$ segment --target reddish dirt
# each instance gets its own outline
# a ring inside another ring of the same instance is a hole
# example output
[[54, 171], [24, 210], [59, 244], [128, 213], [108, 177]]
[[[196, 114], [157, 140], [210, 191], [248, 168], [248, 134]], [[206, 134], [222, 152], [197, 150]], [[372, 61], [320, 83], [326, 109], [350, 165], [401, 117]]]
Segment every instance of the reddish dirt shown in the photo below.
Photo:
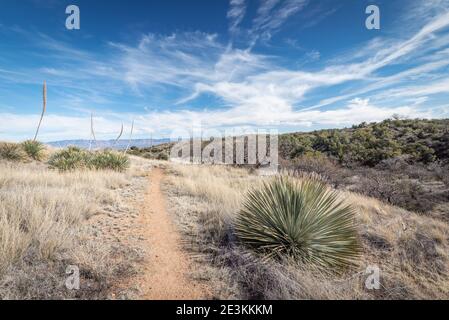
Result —
[[146, 195], [141, 216], [141, 222], [143, 227], [144, 237], [148, 247], [149, 253], [140, 285], [143, 291], [142, 299], [153, 300], [184, 300], [207, 299], [208, 295], [208, 291], [205, 286], [189, 278], [189, 273], [192, 269], [192, 262], [187, 254], [181, 247], [181, 237], [166, 209], [165, 200], [161, 190], [161, 182], [163, 178], [163, 171], [158, 168], [153, 168], [149, 178], [150, 185]]

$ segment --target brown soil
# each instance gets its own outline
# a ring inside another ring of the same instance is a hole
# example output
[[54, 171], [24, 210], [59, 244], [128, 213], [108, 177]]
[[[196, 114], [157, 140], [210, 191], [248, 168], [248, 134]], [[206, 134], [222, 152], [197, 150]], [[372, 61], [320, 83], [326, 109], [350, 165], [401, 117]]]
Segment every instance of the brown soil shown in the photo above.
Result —
[[182, 250], [180, 235], [166, 209], [165, 200], [160, 187], [163, 176], [163, 171], [158, 168], [153, 168], [149, 177], [150, 185], [144, 201], [143, 210], [141, 217], [141, 222], [144, 230], [143, 234], [149, 250], [148, 259], [144, 268], [144, 272], [140, 283], [143, 293], [142, 299], [153, 300], [186, 300], [205, 299], [209, 296], [207, 288], [203, 285], [189, 278], [189, 273], [192, 269], [192, 262], [186, 252]]

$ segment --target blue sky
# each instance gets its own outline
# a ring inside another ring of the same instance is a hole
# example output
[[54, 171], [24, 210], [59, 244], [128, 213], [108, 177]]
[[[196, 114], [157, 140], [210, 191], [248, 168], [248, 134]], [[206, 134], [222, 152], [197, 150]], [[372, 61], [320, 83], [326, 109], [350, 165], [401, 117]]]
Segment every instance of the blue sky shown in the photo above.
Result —
[[[395, 114], [411, 118], [448, 118], [449, 111], [449, 0], [395, 0], [375, 1], [353, 0], [243, 0], [139, 1], [84, 0], [74, 1], [44, 0], [1, 0], [0, 21], [0, 140], [22, 140], [32, 137], [39, 118], [42, 101], [42, 84], [45, 79], [48, 85], [48, 107], [39, 138], [45, 141], [90, 137], [90, 113], [94, 113], [96, 136], [101, 139], [115, 138], [123, 122], [127, 131], [135, 119], [135, 137], [168, 137], [174, 130], [187, 129], [193, 125], [209, 129], [246, 128], [275, 128], [283, 132], [343, 127], [366, 121], [380, 121]], [[381, 13], [381, 30], [368, 30], [365, 26], [365, 8], [371, 4], [378, 5]], [[66, 30], [65, 7], [75, 3], [81, 11], [81, 30]]]

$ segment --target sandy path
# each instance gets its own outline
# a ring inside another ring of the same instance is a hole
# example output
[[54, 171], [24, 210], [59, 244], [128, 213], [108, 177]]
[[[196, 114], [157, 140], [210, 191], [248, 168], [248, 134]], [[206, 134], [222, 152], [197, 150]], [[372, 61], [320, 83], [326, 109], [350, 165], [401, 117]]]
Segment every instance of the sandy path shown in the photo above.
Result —
[[142, 216], [142, 224], [144, 231], [144, 236], [147, 242], [149, 252], [147, 265], [145, 266], [143, 278], [141, 284], [143, 291], [142, 299], [155, 300], [202, 299], [207, 298], [207, 291], [205, 287], [188, 278], [188, 274], [191, 269], [191, 262], [187, 254], [182, 249], [180, 244], [181, 240], [178, 232], [166, 210], [165, 201], [160, 187], [163, 176], [162, 170], [158, 168], [154, 168], [151, 172], [150, 177], [150, 186], [145, 198]]

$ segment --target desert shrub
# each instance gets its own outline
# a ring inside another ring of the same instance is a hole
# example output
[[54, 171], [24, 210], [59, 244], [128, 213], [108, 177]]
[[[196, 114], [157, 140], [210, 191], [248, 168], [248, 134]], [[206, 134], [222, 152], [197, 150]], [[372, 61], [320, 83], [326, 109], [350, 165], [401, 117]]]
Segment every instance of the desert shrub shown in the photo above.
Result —
[[160, 160], [167, 161], [169, 158], [169, 156], [167, 152], [166, 151], [162, 151], [158, 152], [150, 151], [152, 152], [147, 152], [142, 154], [141, 156], [147, 159], [156, 160]]
[[165, 153], [162, 152], [158, 154], [157, 158], [158, 160], [162, 160], [166, 161], [170, 158], [169, 157], [167, 153]]
[[11, 161], [22, 161], [26, 159], [27, 155], [20, 144], [3, 142], [1, 143], [0, 144], [0, 159], [3, 159]]
[[281, 176], [263, 184], [261, 188], [251, 190], [247, 194], [241, 211], [236, 220], [235, 229], [238, 239], [246, 245], [262, 253], [266, 257], [278, 257], [291, 256], [300, 261], [318, 266], [346, 267], [353, 264], [359, 253], [359, 245], [357, 239], [354, 222], [354, 209], [349, 205], [345, 205], [340, 201], [336, 192], [329, 189], [324, 183], [312, 178], [297, 179], [287, 176]]
[[301, 172], [316, 173], [320, 175], [326, 179], [330, 183], [337, 188], [343, 182], [345, 170], [337, 163], [328, 157], [321, 153], [314, 152], [306, 154], [292, 161], [291, 162], [288, 168], [289, 169], [295, 172]]
[[78, 169], [86, 169], [107, 170], [107, 169], [121, 172], [127, 169], [129, 165], [129, 158], [122, 153], [110, 150], [106, 150], [94, 152], [85, 151], [77, 147], [69, 147], [56, 153], [50, 158], [49, 163], [51, 168], [59, 169], [61, 171], [68, 171]]
[[99, 170], [103, 170], [108, 169], [121, 172], [127, 169], [129, 165], [129, 158], [125, 154], [110, 150], [103, 150], [105, 151], [100, 151], [92, 154], [89, 163], [89, 167]]
[[[440, 190], [436, 188], [429, 189], [426, 185], [426, 179], [432, 179], [431, 173], [417, 166], [408, 166], [397, 172], [390, 170], [378, 170], [370, 168], [358, 168], [356, 172], [359, 173], [359, 178], [356, 183], [352, 185], [351, 190], [362, 194], [368, 196], [376, 198], [396, 206], [417, 212], [426, 213], [432, 210], [437, 204], [445, 201], [444, 190]], [[410, 171], [410, 175], [406, 173]]]
[[71, 146], [67, 148], [57, 152], [52, 155], [49, 161], [49, 164], [51, 168], [57, 169], [61, 171], [68, 171], [78, 169], [82, 169], [89, 168], [90, 159], [92, 154], [77, 147]]
[[385, 160], [403, 155], [409, 156], [413, 161], [427, 164], [437, 161], [448, 162], [448, 155], [447, 146], [449, 139], [449, 119], [439, 120], [388, 120], [378, 123], [363, 124], [350, 128], [335, 130], [322, 130], [309, 133], [296, 133], [280, 135], [279, 152], [281, 157], [285, 159], [294, 159], [310, 152], [318, 151], [337, 160], [345, 166], [362, 165], [373, 167]]
[[28, 141], [24, 141], [21, 145], [26, 154], [32, 159], [39, 161], [43, 160], [45, 156], [45, 146], [41, 142], [30, 140], [26, 140]]
[[440, 178], [446, 186], [449, 186], [449, 165], [445, 165], [447, 166], [441, 167]]

